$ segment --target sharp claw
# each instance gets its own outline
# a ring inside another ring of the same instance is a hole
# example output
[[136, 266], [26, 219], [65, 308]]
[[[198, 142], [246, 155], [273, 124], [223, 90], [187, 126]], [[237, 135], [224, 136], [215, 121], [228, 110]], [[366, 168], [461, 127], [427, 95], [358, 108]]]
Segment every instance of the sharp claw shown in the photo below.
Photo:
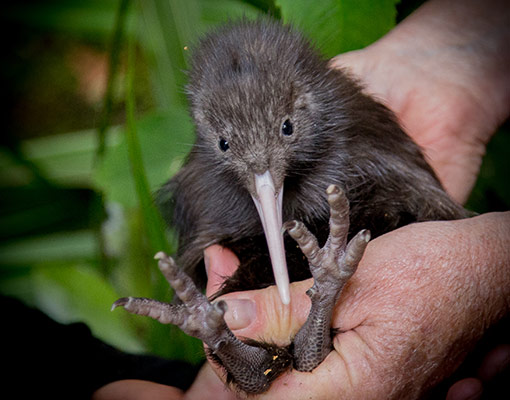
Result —
[[333, 185], [329, 185], [326, 191], [328, 195], [331, 195], [336, 193], [340, 193], [341, 190], [340, 189], [337, 185], [331, 184]]
[[159, 260], [161, 260], [168, 257], [167, 254], [162, 251], [160, 251], [155, 254], [154, 259]]
[[286, 232], [286, 231], [288, 232], [295, 229], [298, 225], [298, 221], [294, 220], [292, 220], [284, 223], [282, 227], [282, 233]]
[[118, 307], [123, 307], [128, 303], [130, 298], [128, 297], [124, 297], [117, 300], [113, 303], [111, 307], [111, 311], [113, 311]]

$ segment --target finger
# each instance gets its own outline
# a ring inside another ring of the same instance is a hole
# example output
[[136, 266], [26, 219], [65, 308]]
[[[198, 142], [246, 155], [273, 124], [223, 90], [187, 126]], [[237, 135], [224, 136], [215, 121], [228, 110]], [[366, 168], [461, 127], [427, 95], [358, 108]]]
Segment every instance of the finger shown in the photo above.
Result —
[[[226, 301], [228, 308], [224, 318], [231, 329], [236, 329], [235, 334], [239, 337], [244, 337], [271, 342], [281, 345], [288, 345], [291, 339], [306, 320], [310, 307], [310, 300], [305, 293], [312, 284], [312, 278], [304, 281], [292, 283], [290, 287], [291, 291], [291, 305], [282, 305], [276, 286], [271, 286], [264, 289], [230, 293], [219, 298]], [[242, 326], [231, 327], [232, 315], [245, 315], [250, 314], [249, 318], [250, 322]]]
[[502, 344], [490, 351], [483, 361], [480, 367], [479, 372], [479, 376], [482, 381], [487, 382], [495, 378], [503, 371], [510, 366], [510, 344]]
[[227, 277], [231, 276], [239, 266], [239, 261], [234, 253], [228, 249], [218, 245], [212, 245], [205, 249], [204, 254], [204, 259], [206, 271], [208, 278], [206, 289], [206, 295], [210, 296], [217, 292]]
[[108, 384], [102, 387], [95, 392], [92, 397], [92, 400], [131, 400], [129, 399], [138, 400], [162, 400], [183, 399], [183, 393], [180, 389], [151, 382], [139, 380], [120, 380]]
[[475, 400], [481, 398], [483, 388], [481, 381], [475, 378], [467, 378], [457, 382], [451, 386], [447, 393], [446, 400]]
[[192, 385], [184, 395], [184, 399], [189, 400], [195, 400], [207, 398], [222, 400], [234, 400], [238, 399], [234, 391], [226, 390], [224, 382], [222, 382], [212, 368], [211, 364], [204, 364]]

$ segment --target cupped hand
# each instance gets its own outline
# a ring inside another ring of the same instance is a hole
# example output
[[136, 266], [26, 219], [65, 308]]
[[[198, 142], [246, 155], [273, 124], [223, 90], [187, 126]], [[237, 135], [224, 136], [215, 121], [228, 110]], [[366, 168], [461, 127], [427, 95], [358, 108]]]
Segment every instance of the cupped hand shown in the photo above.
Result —
[[492, 0], [490, 6], [476, 0], [458, 0], [446, 2], [432, 0], [427, 2], [381, 39], [364, 49], [340, 55], [331, 61], [331, 67], [345, 69], [361, 82], [367, 92], [378, 98], [394, 112], [410, 136], [421, 146], [441, 181], [452, 197], [461, 203], [465, 202], [476, 180], [486, 144], [496, 130], [510, 115], [510, 76], [507, 69], [510, 58], [508, 43], [510, 36], [510, 26], [508, 22], [508, 6], [504, 1]]
[[[370, 243], [356, 273], [345, 288], [335, 312], [333, 326], [342, 330], [334, 339], [334, 350], [312, 373], [292, 371], [283, 375], [275, 381], [268, 392], [259, 397], [265, 399], [295, 398], [300, 399], [317, 398], [321, 399], [414, 398], [452, 373], [483, 333], [486, 328], [509, 312], [510, 285], [509, 262], [510, 213], [502, 214], [488, 214], [471, 219], [448, 222], [429, 222], [410, 225], [379, 237]], [[307, 317], [310, 302], [304, 292], [312, 285], [310, 280], [292, 284], [292, 297], [290, 307], [283, 306], [274, 287], [262, 290], [234, 293], [222, 297], [230, 307], [226, 319], [236, 335], [273, 341], [280, 344], [287, 344]], [[212, 294], [223, 279], [236, 269], [236, 257], [227, 250], [214, 246], [206, 250], [209, 282], [208, 294]], [[198, 378], [194, 386], [198, 388], [202, 385]]]
[[470, 89], [466, 82], [457, 79], [457, 71], [451, 69], [437, 70], [432, 60], [439, 55], [425, 54], [410, 54], [392, 49], [387, 46], [378, 44], [361, 50], [343, 54], [332, 60], [332, 66], [347, 69], [364, 85], [366, 91], [381, 101], [393, 111], [406, 131], [422, 148], [428, 160], [446, 189], [453, 198], [461, 203], [465, 202], [476, 180], [484, 153], [486, 144], [496, 127], [492, 124], [487, 123], [488, 116], [483, 115], [485, 111], [475, 94]]

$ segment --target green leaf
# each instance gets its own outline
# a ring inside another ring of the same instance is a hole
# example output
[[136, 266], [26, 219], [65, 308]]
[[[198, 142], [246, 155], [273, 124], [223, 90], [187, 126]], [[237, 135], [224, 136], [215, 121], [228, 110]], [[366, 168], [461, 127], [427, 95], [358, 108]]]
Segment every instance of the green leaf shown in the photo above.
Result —
[[165, 237], [164, 228], [164, 224], [158, 210], [155, 207], [149, 186], [142, 157], [139, 143], [135, 118], [134, 68], [135, 64], [135, 50], [134, 41], [131, 41], [128, 50], [128, 72], [126, 81], [127, 85], [126, 113], [127, 117], [126, 132], [126, 142], [127, 144], [130, 168], [135, 186], [138, 202], [144, 216], [146, 231], [151, 245], [155, 253], [162, 250], [167, 251], [168, 247]]
[[198, 33], [202, 34], [220, 24], [224, 23], [229, 20], [235, 20], [243, 17], [253, 19], [261, 15], [261, 10], [267, 9], [271, 9], [270, 3], [273, 1], [269, 0], [251, 1], [229, 0], [208, 0], [200, 2], [202, 27]]
[[94, 335], [108, 343], [123, 350], [133, 352], [140, 352], [146, 349], [136, 336], [133, 324], [129, 323], [126, 314], [110, 311], [111, 306], [120, 296], [115, 292], [110, 284], [93, 268], [84, 264], [68, 265], [46, 266], [33, 270], [33, 283], [35, 302], [38, 307], [52, 318], [62, 323], [83, 322], [91, 329]]
[[[143, 163], [145, 167], [150, 191], [155, 191], [179, 169], [193, 143], [193, 132], [191, 123], [186, 110], [175, 108], [166, 113], [150, 114], [137, 121], [137, 130]], [[119, 203], [129, 208], [136, 206], [137, 202], [133, 179], [130, 168], [127, 145], [125, 135], [118, 145], [109, 149], [97, 169], [93, 178], [95, 185], [103, 191], [107, 200]]]
[[90, 259], [94, 257], [97, 252], [97, 239], [93, 230], [83, 230], [81, 231], [74, 231], [52, 234], [31, 238], [25, 238], [7, 243], [0, 246], [1, 262], [2, 265], [31, 265], [43, 262], [69, 260]]
[[118, 4], [118, 0], [44, 0], [46, 1], [26, 2], [11, 2], [5, 5], [5, 14], [6, 18], [19, 22], [38, 29], [74, 35], [78, 37], [95, 38], [102, 40], [111, 33], [116, 11]]
[[153, 93], [160, 110], [166, 110], [174, 106], [182, 106], [187, 103], [182, 89], [185, 83], [186, 60], [184, 47], [197, 36], [197, 29], [200, 25], [198, 4], [196, 0], [175, 0], [171, 1], [153, 0], [144, 0], [138, 2], [140, 14], [140, 32], [139, 39], [150, 67], [153, 84]]
[[201, 35], [220, 23], [245, 16], [252, 18], [261, 12], [254, 7], [239, 0], [209, 0], [205, 1], [189, 0], [174, 0], [170, 1], [156, 0], [144, 0], [138, 2], [141, 19], [139, 38], [146, 60], [150, 68], [153, 86], [153, 94], [160, 110], [167, 110], [174, 106], [186, 106], [186, 101], [183, 89], [186, 83], [186, 74], [188, 55], [186, 50], [194, 45]]
[[[94, 161], [94, 155], [97, 144], [97, 132], [93, 129], [41, 137], [23, 141], [20, 146], [25, 157], [39, 169], [43, 176], [53, 183], [68, 186], [79, 186], [90, 187]], [[2, 157], [0, 163], [2, 170], [0, 174], [0, 181], [16, 185], [22, 185], [33, 179], [30, 172], [16, 163]], [[109, 139], [106, 147], [115, 147], [120, 140], [120, 129], [112, 126], [108, 131]]]
[[396, 10], [395, 6], [398, 0], [328, 0], [317, 2], [312, 2], [305, 0], [275, 0], [276, 5], [280, 7], [282, 17], [285, 23], [291, 23], [301, 30], [313, 40], [325, 56], [332, 57], [340, 53], [364, 47], [370, 44], [385, 34], [395, 25], [396, 15]]
[[106, 133], [110, 124], [114, 100], [114, 89], [118, 74], [120, 55], [124, 39], [126, 17], [130, 2], [129, 0], [120, 0], [115, 20], [114, 31], [112, 35], [109, 52], [108, 71], [107, 85], [103, 100], [100, 120], [97, 131], [98, 137], [98, 144], [96, 152], [96, 157], [100, 159], [104, 153], [106, 145]]

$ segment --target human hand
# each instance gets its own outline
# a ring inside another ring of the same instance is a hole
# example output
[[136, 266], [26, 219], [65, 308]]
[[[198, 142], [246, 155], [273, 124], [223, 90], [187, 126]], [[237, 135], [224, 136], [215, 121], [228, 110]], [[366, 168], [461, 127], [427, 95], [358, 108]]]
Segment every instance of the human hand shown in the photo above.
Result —
[[[469, 373], [469, 377], [459, 380], [450, 386], [446, 396], [446, 400], [472, 400], [479, 399], [482, 395], [488, 399], [494, 396], [500, 397], [506, 390], [506, 386], [505, 375], [507, 378], [510, 371], [510, 344], [508, 344], [508, 328], [502, 331], [505, 336], [495, 343], [507, 343], [497, 345], [487, 352], [479, 364], [473, 364], [477, 370]], [[492, 337], [490, 345], [494, 346], [493, 339]]]
[[[298, 398], [415, 398], [453, 372], [487, 327], [509, 312], [510, 284], [510, 213], [502, 214], [488, 214], [467, 220], [413, 224], [381, 236], [370, 243], [356, 273], [346, 286], [335, 311], [333, 325], [343, 331], [334, 338], [334, 350], [311, 374], [293, 371], [278, 378], [267, 393], [259, 396], [264, 399]], [[309, 300], [304, 291], [312, 285], [309, 280], [292, 284], [290, 308], [282, 305], [274, 287], [253, 291], [232, 293], [222, 297], [230, 305], [225, 319], [236, 335], [260, 339], [272, 340], [279, 344], [286, 344], [303, 323], [308, 314]], [[212, 293], [220, 282], [236, 268], [236, 257], [227, 250], [213, 246], [206, 251], [209, 281], [208, 294]], [[193, 386], [202, 384], [198, 378]]]
[[210, 364], [205, 363], [199, 372], [192, 386], [185, 392], [178, 388], [160, 384], [154, 382], [135, 379], [125, 379], [112, 382], [105, 385], [94, 392], [91, 400], [201, 400], [205, 398], [212, 398], [215, 400], [233, 400], [237, 399], [236, 395], [226, 389], [224, 384], [213, 371]]
[[131, 380], [127, 379], [112, 382], [102, 387], [95, 391], [91, 399], [92, 400], [182, 400], [184, 395], [180, 389], [147, 381], [139, 380]]
[[[510, 57], [507, 44], [510, 35], [507, 7], [502, 1], [491, 1], [490, 5], [474, 1], [452, 1], [448, 3], [433, 0], [428, 2], [384, 38], [365, 49], [344, 54], [332, 60], [332, 66], [348, 69], [365, 87], [367, 92], [374, 95], [394, 111], [406, 130], [423, 149], [429, 161], [448, 192], [459, 202], [465, 202], [476, 179], [486, 143], [498, 125], [508, 118], [510, 83], [505, 69]], [[487, 354], [479, 369], [477, 378], [470, 377], [456, 382], [448, 392], [448, 400], [475, 398], [497, 373], [494, 372], [509, 366], [510, 352], [509, 346], [499, 346]]]
[[455, 0], [447, 2], [431, 0], [426, 3], [383, 38], [364, 49], [340, 55], [331, 61], [332, 67], [348, 69], [365, 87], [367, 92], [373, 95], [393, 110], [408, 133], [423, 149], [431, 165], [446, 189], [453, 198], [461, 203], [465, 202], [476, 180], [486, 144], [498, 126], [510, 116], [510, 76], [507, 72], [510, 56], [508, 45], [510, 38], [510, 27], [507, 3], [503, 1], [492, 1], [488, 4], [474, 0]]
[[461, 203], [465, 202], [476, 180], [488, 138], [495, 126], [487, 126], [477, 110], [478, 103], [460, 83], [455, 82], [456, 74], [431, 72], [424, 60], [417, 56], [413, 58], [406, 54], [393, 54], [382, 46], [374, 46], [341, 55], [332, 60], [332, 66], [347, 68], [364, 84], [367, 92], [378, 99], [393, 111], [406, 131], [423, 150], [427, 158], [446, 190], [453, 198]]

